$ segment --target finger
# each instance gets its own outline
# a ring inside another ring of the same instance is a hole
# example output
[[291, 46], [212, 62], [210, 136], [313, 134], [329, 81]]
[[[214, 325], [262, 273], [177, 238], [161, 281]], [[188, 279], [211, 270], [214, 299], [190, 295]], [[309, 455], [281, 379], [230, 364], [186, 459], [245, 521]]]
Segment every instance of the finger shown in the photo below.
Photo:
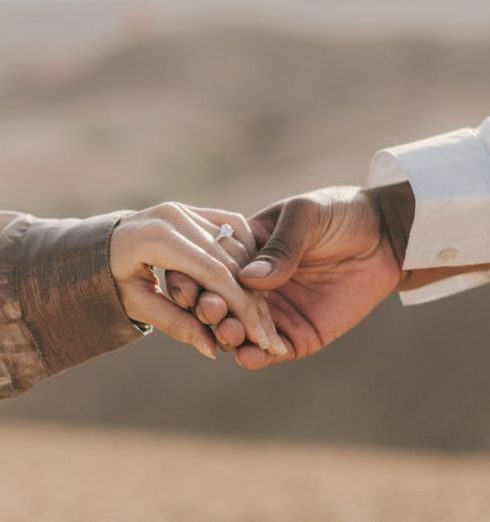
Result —
[[248, 222], [242, 214], [215, 209], [200, 208], [189, 206], [188, 208], [197, 214], [216, 225], [230, 224], [234, 230], [234, 236], [241, 244], [245, 246], [250, 257], [253, 257], [256, 253], [256, 244], [254, 235]]
[[[157, 218], [163, 218], [162, 221], [157, 220], [151, 225], [150, 229], [154, 226], [157, 231], [154, 236], [158, 236], [158, 229], [166, 228], [168, 233], [177, 232], [204, 250], [213, 257], [225, 265], [232, 274], [236, 275], [240, 269], [240, 266], [230, 254], [217, 242], [212, 234], [198, 224], [192, 219], [181, 205], [176, 203], [169, 203], [155, 208], [154, 211]], [[164, 234], [160, 238], [161, 241], [165, 236]]]
[[[205, 324], [217, 324], [224, 320], [224, 325], [220, 325], [215, 332], [220, 342], [225, 346], [230, 345], [232, 349], [242, 344], [245, 339], [245, 331], [242, 324], [237, 319], [225, 320], [228, 310], [226, 303], [221, 297], [211, 292], [205, 292], [200, 296], [196, 311], [197, 317]], [[279, 355], [287, 353], [287, 349], [283, 344], [281, 339], [278, 335], [265, 298], [257, 293], [255, 296], [263, 321], [266, 327], [266, 331], [270, 339], [274, 339], [273, 345], [269, 350]], [[224, 337], [218, 337], [219, 334], [224, 334]]]
[[144, 263], [170, 270], [177, 270], [188, 275], [202, 286], [222, 296], [228, 304], [231, 311], [244, 325], [248, 338], [264, 349], [270, 348], [274, 339], [269, 339], [263, 325], [258, 306], [251, 294], [246, 292], [238, 283], [226, 266], [203, 249], [200, 245], [174, 230], [171, 226], [162, 223], [152, 231], [152, 235], [144, 242], [141, 253], [144, 257]]
[[261, 369], [283, 362], [291, 361], [295, 359], [295, 352], [293, 347], [289, 340], [285, 337], [281, 336], [283, 342], [287, 348], [287, 353], [284, 355], [276, 355], [262, 350], [256, 346], [252, 345], [247, 345], [239, 347], [236, 352], [235, 360], [238, 365], [249, 370], [256, 370]]
[[246, 338], [245, 330], [242, 324], [237, 318], [229, 317], [220, 322], [215, 329], [215, 334], [218, 341], [221, 345], [223, 351], [234, 351], [236, 348], [244, 343]]
[[194, 308], [198, 300], [200, 288], [197, 283], [186, 275], [176, 271], [165, 271], [165, 277], [168, 294], [177, 304], [183, 308]]
[[292, 202], [285, 204], [278, 219], [277, 224], [265, 246], [261, 249], [253, 261], [240, 272], [239, 279], [246, 287], [262, 290], [269, 290], [277, 288], [285, 284], [297, 270], [308, 244], [309, 238], [308, 234], [309, 230], [308, 222], [305, 218], [305, 209], [301, 200], [293, 200]]
[[272, 346], [269, 350], [272, 353], [279, 355], [285, 355], [287, 352], [287, 348], [282, 341], [281, 337], [278, 335], [275, 323], [272, 318], [268, 303], [263, 292], [254, 291], [253, 293], [258, 303], [258, 306], [266, 328], [266, 331], [270, 339], [274, 339]]
[[296, 360], [304, 358], [317, 352], [328, 342], [321, 338], [316, 330], [311, 323], [301, 312], [301, 306], [299, 309], [296, 303], [288, 297], [286, 293], [281, 293], [281, 291], [276, 291], [269, 294], [268, 300], [272, 314], [273, 321], [281, 335], [287, 338], [294, 347], [295, 357]]
[[169, 300], [162, 294], [143, 286], [139, 287], [132, 285], [131, 290], [126, 292], [125, 299], [126, 310], [129, 316], [134, 320], [152, 325], [176, 340], [193, 346], [202, 354], [211, 359], [216, 359], [216, 342], [208, 328], [201, 323], [187, 311], [183, 310]]
[[[230, 224], [234, 230], [234, 237], [224, 238], [217, 242], [216, 238], [219, 232], [219, 223], [217, 224], [210, 220], [200, 215], [186, 205], [180, 205], [184, 213], [185, 213], [202, 228], [208, 232], [219, 245], [222, 248], [242, 267], [247, 264], [255, 253], [250, 254], [246, 246], [240, 241], [232, 224]], [[212, 211], [210, 211], [208, 215], [213, 216]]]
[[199, 297], [195, 311], [198, 318], [203, 324], [213, 325], [217, 324], [223, 320], [228, 314], [228, 307], [225, 300], [220, 296], [212, 292], [204, 291]]

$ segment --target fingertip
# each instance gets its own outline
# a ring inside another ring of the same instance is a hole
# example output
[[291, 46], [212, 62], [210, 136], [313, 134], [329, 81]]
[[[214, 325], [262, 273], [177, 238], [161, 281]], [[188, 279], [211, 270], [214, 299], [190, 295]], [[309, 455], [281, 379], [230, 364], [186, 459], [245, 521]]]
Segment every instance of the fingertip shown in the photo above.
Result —
[[249, 370], [258, 370], [269, 366], [276, 357], [255, 346], [248, 345], [238, 348], [235, 357], [236, 363], [243, 368]]
[[280, 337], [287, 351], [285, 354], [278, 355], [265, 351], [254, 345], [247, 345], [239, 347], [236, 352], [235, 359], [236, 363], [243, 368], [250, 370], [259, 370], [279, 363], [291, 361], [296, 359], [296, 352], [290, 340], [283, 336]]
[[216, 328], [215, 334], [219, 342], [223, 345], [227, 347], [235, 348], [241, 345], [245, 340], [246, 335], [245, 330], [241, 322], [237, 319], [233, 317], [229, 317], [224, 319]]
[[211, 347], [208, 347], [203, 349], [198, 347], [198, 351], [207, 358], [211, 360], [215, 361], [216, 359], [217, 348], [215, 346]]
[[198, 284], [194, 281], [189, 279], [185, 279], [187, 280], [183, 281], [180, 287], [183, 296], [189, 308], [194, 307], [197, 301], [199, 294], [200, 289]]
[[227, 304], [221, 296], [211, 292], [203, 292], [199, 298], [195, 309], [198, 319], [205, 324], [218, 324], [225, 318], [228, 313], [228, 308]]
[[183, 308], [190, 308], [191, 306], [188, 302], [187, 298], [186, 297], [179, 286], [172, 286], [167, 288], [170, 296], [176, 304]]
[[241, 272], [242, 276], [247, 278], [254, 279], [260, 279], [264, 278], [270, 274], [273, 270], [273, 266], [271, 262], [264, 260], [255, 260], [243, 268]]
[[263, 270], [264, 275], [258, 276], [253, 267], [254, 264], [259, 262], [255, 262], [248, 265], [241, 270], [238, 275], [239, 281], [246, 287], [253, 290], [259, 290], [263, 291], [268, 290], [272, 290], [282, 284], [282, 280], [278, 282], [277, 271], [267, 262], [259, 261], [261, 263], [265, 263], [271, 267], [270, 271], [265, 274], [266, 270], [265, 268], [259, 270]]
[[204, 325], [189, 312], [181, 309], [181, 308], [161, 294], [146, 294], [140, 293], [137, 303], [144, 313], [134, 317], [138, 320], [151, 324], [156, 328], [178, 341], [192, 346], [196, 349], [203, 355], [211, 359], [216, 359], [217, 345], [216, 340], [210, 331], [208, 327]]
[[168, 292], [171, 298], [180, 306], [184, 308], [193, 308], [197, 301], [199, 293], [199, 286], [195, 281], [184, 274], [178, 272], [170, 271], [166, 275], [166, 283]]
[[203, 312], [201, 307], [198, 305], [197, 305], [194, 311], [197, 318], [201, 323], [206, 325], [213, 324], [209, 322], [207, 318]]
[[243, 268], [239, 273], [239, 279], [250, 288], [259, 289], [264, 288], [264, 283], [267, 287], [268, 276], [273, 272], [273, 265], [269, 261], [259, 260], [255, 260]]
[[222, 351], [226, 353], [231, 353], [236, 351], [236, 347], [222, 343], [220, 345], [221, 352]]
[[244, 369], [247, 369], [243, 364], [239, 356], [238, 351], [235, 355], [235, 363], [239, 366]]

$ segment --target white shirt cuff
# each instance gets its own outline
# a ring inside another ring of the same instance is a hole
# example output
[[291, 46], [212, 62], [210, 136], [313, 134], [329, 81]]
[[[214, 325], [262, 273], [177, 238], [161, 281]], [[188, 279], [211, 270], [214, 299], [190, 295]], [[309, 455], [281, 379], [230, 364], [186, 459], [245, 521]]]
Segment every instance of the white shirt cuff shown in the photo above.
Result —
[[[414, 220], [409, 237], [403, 269], [415, 269], [490, 263], [490, 117], [477, 129], [464, 129], [412, 143], [379, 151], [373, 159], [367, 185], [378, 186], [409, 181], [415, 196], [416, 203]], [[490, 280], [486, 271], [452, 277], [400, 294], [405, 305], [430, 301], [480, 285]]]

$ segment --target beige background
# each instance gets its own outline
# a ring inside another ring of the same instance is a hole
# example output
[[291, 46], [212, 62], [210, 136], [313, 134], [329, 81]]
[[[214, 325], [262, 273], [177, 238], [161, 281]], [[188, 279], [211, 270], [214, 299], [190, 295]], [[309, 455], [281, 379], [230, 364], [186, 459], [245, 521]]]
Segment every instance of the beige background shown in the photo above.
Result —
[[[233, 14], [213, 23], [217, 4], [169, 20], [169, 3], [140, 8], [115, 3], [62, 5], [0, 4], [0, 46], [0, 177], [11, 180], [0, 192], [0, 208], [12, 208], [47, 216], [87, 215], [123, 207], [138, 209], [167, 199], [236, 209], [248, 214], [280, 197], [331, 184], [359, 184], [364, 182], [374, 150], [465, 125], [477, 125], [489, 112], [489, 44], [481, 37], [489, 19], [486, 4], [474, 2], [466, 11], [449, 2], [448, 17], [437, 17], [437, 2], [376, 11], [356, 31], [341, 4], [332, 2], [332, 18], [310, 1], [304, 11], [318, 26], [294, 21], [291, 4], [269, 3], [266, 23], [251, 25], [253, 16]], [[488, 509], [486, 457], [415, 456], [414, 450], [476, 451], [490, 448], [488, 317], [489, 288], [481, 288], [455, 298], [404, 310], [395, 296], [352, 332], [313, 359], [256, 373], [245, 373], [223, 355], [215, 364], [158, 334], [46, 382], [17, 400], [0, 404], [2, 485], [5, 520], [343, 520], [481, 520]], [[409, 453], [348, 449], [346, 444], [411, 448]], [[420, 26], [403, 24], [414, 15], [431, 14]], [[69, 30], [74, 11], [79, 19], [79, 33]], [[141, 511], [132, 505], [131, 491], [140, 501]]]

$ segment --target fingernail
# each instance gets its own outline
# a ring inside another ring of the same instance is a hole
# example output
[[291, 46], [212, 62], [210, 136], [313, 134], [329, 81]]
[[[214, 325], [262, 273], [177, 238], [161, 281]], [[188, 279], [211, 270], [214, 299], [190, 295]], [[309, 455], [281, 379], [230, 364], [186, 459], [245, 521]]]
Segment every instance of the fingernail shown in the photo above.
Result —
[[244, 268], [241, 275], [246, 277], [253, 278], [264, 278], [272, 271], [273, 267], [271, 263], [266, 261], [255, 261], [250, 264]]
[[260, 323], [256, 328], [256, 332], [257, 342], [259, 346], [262, 350], [267, 350], [271, 345], [269, 338], [264, 328]]
[[275, 351], [275, 347], [277, 343], [278, 337], [275, 325], [271, 317], [269, 309], [267, 302], [262, 295], [259, 295], [258, 303], [261, 315], [262, 325], [263, 325], [269, 340], [269, 346], [267, 349], [270, 351]]
[[198, 305], [195, 309], [195, 313], [199, 321], [204, 324], [208, 324], [209, 321], [208, 320], [205, 314], [202, 309], [202, 306]]
[[209, 346], [204, 344], [200, 344], [198, 347], [199, 352], [206, 357], [212, 360], [216, 360], [216, 355], [212, 348]]
[[287, 349], [278, 334], [270, 313], [269, 307], [263, 293], [258, 292], [254, 292], [258, 303], [259, 309], [262, 315], [262, 320], [265, 325], [265, 330], [268, 336], [269, 342], [269, 346], [268, 351], [278, 355], [283, 355], [287, 353]]
[[276, 352], [277, 355], [283, 356], [288, 354], [288, 350], [286, 346], [282, 340], [279, 336], [277, 336], [277, 340], [275, 344]]
[[185, 305], [188, 309], [190, 306], [182, 291], [179, 287], [172, 287], [171, 292], [172, 298], [176, 301], [180, 300], [183, 303], [184, 307]]

